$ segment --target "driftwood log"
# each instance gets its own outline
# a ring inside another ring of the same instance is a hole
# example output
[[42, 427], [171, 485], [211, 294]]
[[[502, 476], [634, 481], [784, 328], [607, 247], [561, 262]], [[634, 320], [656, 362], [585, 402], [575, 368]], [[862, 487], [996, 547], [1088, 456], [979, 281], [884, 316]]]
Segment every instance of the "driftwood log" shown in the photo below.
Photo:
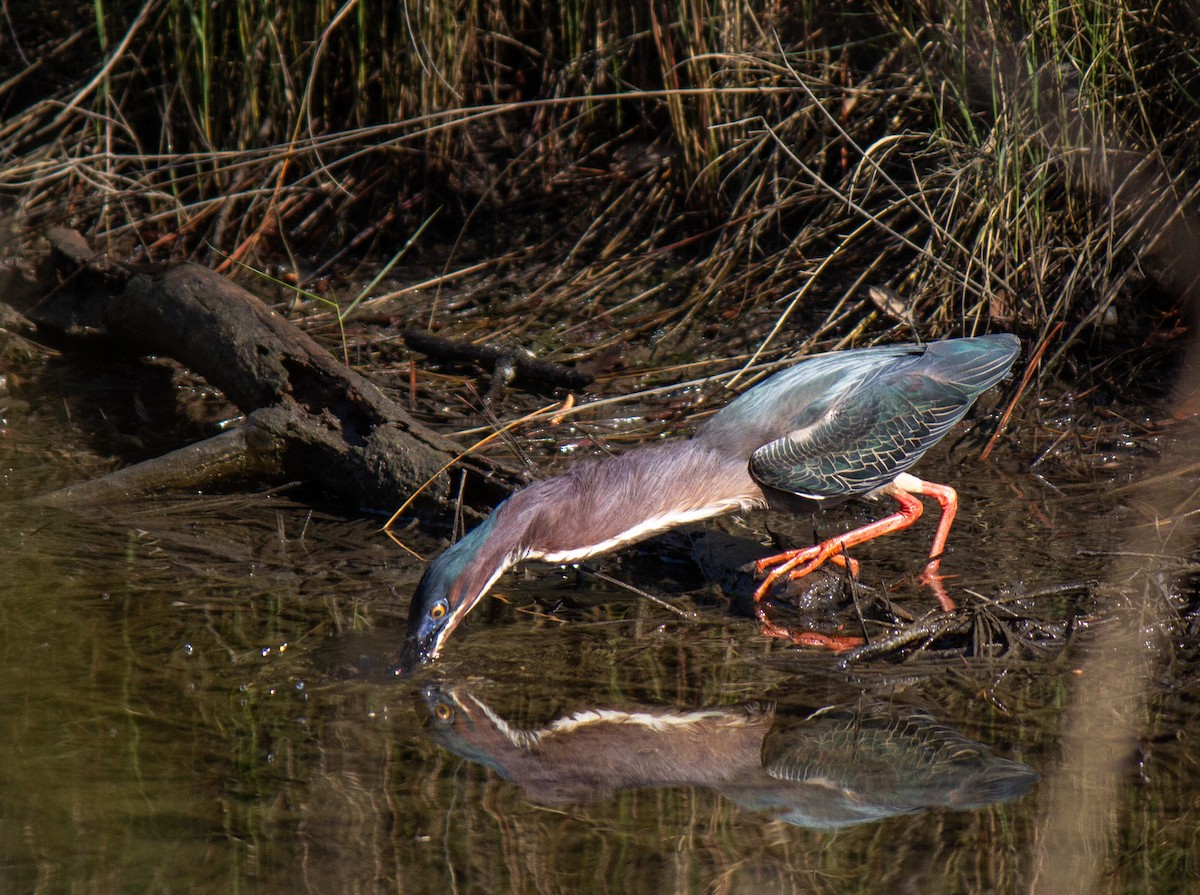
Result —
[[516, 471], [477, 457], [453, 463], [462, 448], [416, 421], [375, 386], [245, 289], [204, 267], [186, 263], [132, 269], [95, 256], [79, 234], [61, 229], [50, 232], [52, 273], [58, 284], [22, 311], [40, 328], [71, 338], [100, 339], [107, 349], [170, 357], [205, 378], [246, 415], [240, 427], [170, 453], [40, 497], [40, 502], [69, 506], [94, 505], [166, 489], [203, 488], [235, 475], [313, 484], [355, 506], [391, 510], [424, 485], [423, 501], [446, 501], [464, 474], [463, 495], [467, 505], [490, 507], [524, 482]]

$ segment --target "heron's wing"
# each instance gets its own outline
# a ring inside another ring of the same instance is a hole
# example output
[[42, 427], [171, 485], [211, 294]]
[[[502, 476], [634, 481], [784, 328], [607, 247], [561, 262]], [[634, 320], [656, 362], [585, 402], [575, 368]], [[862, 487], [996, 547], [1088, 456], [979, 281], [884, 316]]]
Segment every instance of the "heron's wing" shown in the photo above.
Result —
[[914, 371], [895, 376], [879, 376], [795, 417], [795, 425], [782, 436], [756, 449], [750, 457], [750, 470], [755, 479], [769, 487], [815, 499], [866, 493], [891, 481], [910, 467], [963, 417], [975, 397], [956, 385]]
[[926, 345], [898, 345], [836, 353], [808, 359], [764, 381], [731, 402], [698, 431], [696, 439], [735, 458], [750, 457], [750, 471], [762, 485], [816, 499], [864, 493], [881, 486], [909, 468], [963, 416], [976, 397], [1006, 375], [1020, 348], [1015, 335], [998, 334], [974, 338], [947, 340]]

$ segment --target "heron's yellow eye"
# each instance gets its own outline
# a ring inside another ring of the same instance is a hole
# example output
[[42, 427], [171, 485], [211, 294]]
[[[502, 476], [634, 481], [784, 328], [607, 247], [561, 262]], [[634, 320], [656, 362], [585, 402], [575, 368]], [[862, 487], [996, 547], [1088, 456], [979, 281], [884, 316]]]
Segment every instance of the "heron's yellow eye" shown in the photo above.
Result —
[[441, 603], [436, 604], [429, 610], [429, 617], [435, 620], [439, 619], [445, 615], [447, 610], [445, 604]]
[[434, 712], [437, 718], [443, 722], [451, 719], [453, 715], [453, 712], [450, 706], [440, 701], [434, 708]]

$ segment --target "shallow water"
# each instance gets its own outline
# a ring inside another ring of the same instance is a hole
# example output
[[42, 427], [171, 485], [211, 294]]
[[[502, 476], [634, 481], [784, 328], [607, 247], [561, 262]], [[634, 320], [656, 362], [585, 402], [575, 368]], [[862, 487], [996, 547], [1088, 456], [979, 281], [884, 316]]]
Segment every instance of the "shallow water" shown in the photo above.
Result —
[[[510, 574], [450, 641], [442, 661], [405, 680], [388, 673], [419, 566], [377, 532], [375, 521], [329, 515], [286, 493], [251, 496], [171, 499], [79, 515], [0, 503], [0, 672], [5, 682], [0, 728], [0, 890], [7, 892], [663, 892], [1019, 892], [1030, 885], [1046, 780], [1060, 772], [1063, 712], [1075, 684], [1079, 645], [983, 656], [955, 651], [841, 667], [836, 657], [765, 640], [696, 569], [690, 533], [601, 564], [609, 577], [655, 591], [684, 615], [583, 572], [535, 568]], [[951, 474], [965, 503], [945, 565], [953, 594], [965, 603], [1016, 585], [1032, 590], [1103, 576], [1105, 560], [1093, 554], [1140, 520], [1086, 476], [1119, 482], [1135, 460], [1121, 456], [1116, 469], [1031, 474], [1029, 454], [986, 466], [965, 462]], [[1194, 651], [1184, 648], [1156, 676], [1137, 749], [1122, 751], [1118, 836], [1105, 869], [1106, 891], [1194, 892], [1200, 797], [1194, 742], [1200, 731]], [[933, 523], [860, 550], [864, 582], [894, 581], [912, 570]], [[41, 454], [12, 436], [6, 444], [10, 483], [54, 481]], [[914, 616], [930, 607], [929, 593], [900, 583], [889, 595]], [[878, 511], [853, 505], [816, 522], [830, 529]], [[1049, 617], [1066, 612], [1071, 596], [1037, 604]], [[763, 518], [729, 530], [761, 541]], [[923, 468], [932, 478], [950, 468], [945, 453]], [[410, 531], [412, 547], [435, 553], [434, 541]]]

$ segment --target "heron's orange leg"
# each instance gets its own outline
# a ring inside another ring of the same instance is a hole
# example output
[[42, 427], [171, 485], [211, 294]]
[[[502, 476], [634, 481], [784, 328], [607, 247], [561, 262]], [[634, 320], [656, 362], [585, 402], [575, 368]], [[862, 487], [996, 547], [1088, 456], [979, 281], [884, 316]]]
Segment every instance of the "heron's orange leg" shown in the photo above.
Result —
[[803, 577], [818, 568], [834, 556], [843, 554], [846, 550], [873, 539], [909, 527], [922, 515], [923, 507], [920, 501], [907, 490], [893, 483], [886, 486], [882, 491], [897, 500], [901, 505], [898, 512], [862, 527], [826, 540], [816, 545], [789, 551], [756, 561], [756, 570], [761, 573], [774, 566], [755, 593], [755, 602], [760, 602], [774, 583], [786, 573], [793, 579]]
[[896, 500], [901, 505], [897, 512], [882, 519], [815, 545], [765, 558], [755, 563], [759, 574], [771, 569], [755, 593], [756, 612], [764, 634], [810, 645], [819, 645], [834, 649], [850, 648], [840, 644], [857, 638], [840, 637], [830, 643], [827, 636], [810, 632], [794, 633], [768, 620], [761, 601], [775, 582], [785, 575], [794, 580], [810, 573], [828, 561], [834, 561], [847, 566], [857, 575], [857, 563], [845, 555], [845, 551], [868, 541], [909, 527], [923, 514], [923, 506], [915, 494], [932, 497], [939, 503], [941, 514], [928, 561], [919, 580], [933, 590], [943, 611], [952, 611], [957, 607], [946, 592], [939, 569], [940, 563], [957, 510], [957, 494], [950, 486], [926, 482], [904, 472], [880, 491]]
[[933, 590], [943, 611], [952, 611], [956, 609], [956, 605], [946, 592], [939, 569], [941, 560], [958, 507], [957, 495], [954, 489], [948, 486], [923, 481], [908, 475], [902, 486], [908, 491], [934, 498], [940, 506], [941, 515], [930, 552], [930, 558], [919, 580]]

